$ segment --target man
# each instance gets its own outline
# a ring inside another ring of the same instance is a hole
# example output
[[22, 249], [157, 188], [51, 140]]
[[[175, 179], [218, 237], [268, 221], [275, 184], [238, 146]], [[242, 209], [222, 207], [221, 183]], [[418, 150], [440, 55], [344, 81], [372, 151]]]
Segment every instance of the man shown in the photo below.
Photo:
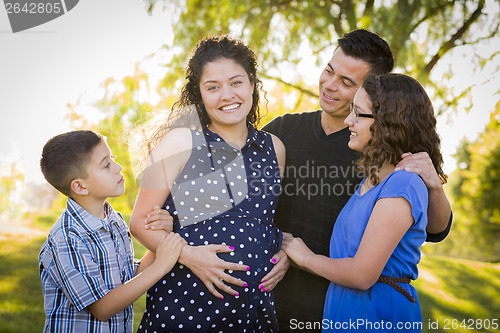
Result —
[[[380, 74], [393, 71], [393, 55], [387, 43], [377, 35], [365, 30], [354, 30], [344, 35], [338, 42], [338, 46], [319, 79], [319, 102], [322, 110], [281, 116], [270, 122], [263, 129], [278, 136], [286, 146], [286, 168], [282, 183], [283, 189], [274, 221], [280, 229], [302, 238], [312, 251], [328, 256], [330, 239], [335, 221], [342, 208], [354, 192], [361, 179], [353, 166], [359, 155], [347, 147], [350, 133], [344, 122], [355, 94], [368, 74]], [[324, 302], [329, 281], [292, 266], [287, 270], [290, 260], [281, 252], [275, 256], [277, 263], [271, 272], [264, 278], [263, 289], [271, 289], [278, 283], [275, 289], [275, 303], [281, 333], [297, 329], [301, 331], [316, 331], [320, 329]], [[439, 177], [426, 153], [406, 154], [398, 167], [417, 173], [422, 177], [429, 191], [429, 210], [428, 241], [439, 241], [445, 238], [451, 225], [451, 208], [443, 191]]]

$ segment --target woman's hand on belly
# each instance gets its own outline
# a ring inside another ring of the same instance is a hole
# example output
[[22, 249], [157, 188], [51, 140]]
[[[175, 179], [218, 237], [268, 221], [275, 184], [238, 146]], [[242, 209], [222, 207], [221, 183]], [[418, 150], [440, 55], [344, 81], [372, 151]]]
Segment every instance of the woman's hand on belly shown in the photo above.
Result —
[[276, 286], [283, 278], [287, 271], [289, 267], [291, 262], [286, 254], [283, 250], [281, 250], [274, 255], [271, 261], [274, 265], [272, 269], [262, 280], [260, 286], [259, 284], [259, 289], [264, 292], [273, 290]]
[[179, 258], [178, 262], [186, 266], [202, 281], [210, 292], [216, 297], [223, 299], [223, 296], [215, 287], [231, 295], [238, 296], [237, 292], [226, 284], [224, 282], [243, 287], [249, 285], [244, 281], [236, 278], [225, 272], [225, 270], [242, 271], [246, 271], [251, 268], [245, 265], [224, 261], [217, 256], [217, 253], [226, 252], [232, 252], [235, 248], [225, 245], [215, 245], [211, 245], [189, 246], [185, 246]]

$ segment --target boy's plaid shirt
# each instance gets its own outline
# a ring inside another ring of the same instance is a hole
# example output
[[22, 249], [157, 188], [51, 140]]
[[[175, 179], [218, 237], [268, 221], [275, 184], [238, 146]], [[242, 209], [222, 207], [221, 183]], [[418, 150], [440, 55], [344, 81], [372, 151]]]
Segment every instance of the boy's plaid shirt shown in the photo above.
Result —
[[131, 305], [105, 322], [99, 321], [85, 308], [104, 296], [112, 289], [117, 287], [134, 277], [137, 267], [135, 262], [132, 242], [128, 228], [120, 214], [114, 211], [109, 203], [105, 202], [105, 221], [92, 215], [71, 199], [68, 199], [66, 209], [53, 227], [42, 248], [39, 257], [39, 265], [43, 291], [46, 317], [44, 332], [133, 332], [133, 314]]

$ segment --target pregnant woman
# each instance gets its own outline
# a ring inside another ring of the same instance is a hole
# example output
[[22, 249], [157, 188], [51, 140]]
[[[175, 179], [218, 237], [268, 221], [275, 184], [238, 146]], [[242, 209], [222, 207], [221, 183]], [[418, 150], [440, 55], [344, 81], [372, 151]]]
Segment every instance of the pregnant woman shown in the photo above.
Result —
[[[144, 227], [144, 220], [154, 206], [163, 206], [173, 217], [174, 229], [190, 244], [183, 249], [178, 264], [148, 292], [146, 309], [138, 332], [206, 332], [210, 331], [237, 332], [277, 332], [277, 325], [272, 292], [258, 289], [262, 279], [272, 268], [272, 256], [279, 251], [282, 235], [272, 222], [281, 186], [280, 171], [285, 159], [285, 148], [277, 137], [255, 129], [254, 125], [259, 119], [259, 91], [262, 85], [256, 74], [256, 61], [254, 53], [240, 41], [225, 37], [214, 37], [200, 41], [189, 63], [186, 74], [187, 81], [182, 90], [180, 100], [174, 104], [169, 123], [159, 131], [151, 143], [153, 147], [144, 171], [140, 190], [131, 218], [131, 232], [148, 249], [155, 249], [163, 231], [153, 232]], [[214, 279], [213, 266], [222, 267], [228, 270]], [[224, 281], [233, 284], [233, 289], [226, 285]]]

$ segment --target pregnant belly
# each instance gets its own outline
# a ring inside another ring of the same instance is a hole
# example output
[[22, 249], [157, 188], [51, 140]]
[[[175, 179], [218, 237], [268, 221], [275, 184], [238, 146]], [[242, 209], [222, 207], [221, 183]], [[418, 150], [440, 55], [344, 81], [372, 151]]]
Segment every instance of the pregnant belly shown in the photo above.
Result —
[[181, 236], [185, 238], [189, 245], [195, 246], [213, 244], [224, 244], [235, 248], [232, 252], [224, 253], [217, 253], [222, 260], [243, 264], [249, 266], [251, 270], [228, 272], [233, 276], [242, 280], [248, 283], [250, 287], [255, 287], [260, 284], [262, 279], [272, 268], [271, 260], [274, 255], [279, 249], [281, 237], [280, 232], [275, 226], [263, 223], [257, 220], [244, 217], [225, 217], [206, 221], [196, 224], [181, 228], [177, 231]]

